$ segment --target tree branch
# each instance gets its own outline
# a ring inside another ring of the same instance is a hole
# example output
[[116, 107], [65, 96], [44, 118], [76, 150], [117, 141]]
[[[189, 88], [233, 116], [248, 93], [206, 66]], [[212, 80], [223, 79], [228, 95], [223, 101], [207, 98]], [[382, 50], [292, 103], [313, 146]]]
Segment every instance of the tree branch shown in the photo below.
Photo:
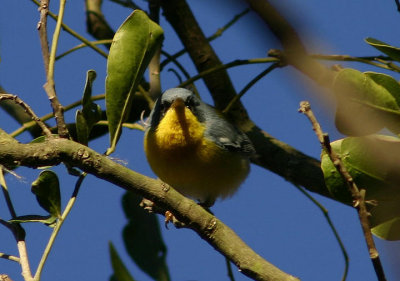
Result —
[[[102, 0], [86, 0], [86, 23], [88, 32], [95, 38], [98, 40], [111, 39], [114, 37], [114, 32], [109, 25], [106, 20], [101, 10]], [[106, 44], [107, 48], [110, 48], [111, 44]]]
[[34, 168], [45, 165], [56, 165], [65, 162], [97, 177], [103, 179], [127, 190], [135, 192], [151, 200], [160, 207], [170, 210], [177, 219], [192, 229], [218, 251], [228, 258], [247, 276], [256, 280], [298, 280], [298, 279], [280, 270], [260, 257], [247, 245], [228, 227], [193, 201], [183, 196], [176, 191], [157, 180], [149, 178], [133, 171], [117, 163], [85, 146], [66, 139], [57, 138], [48, 140], [42, 143], [22, 144], [10, 143], [8, 138], [3, 131], [0, 135], [0, 163], [6, 166], [20, 165]]
[[[223, 65], [213, 50], [185, 0], [162, 0], [161, 5], [165, 16], [172, 26], [188, 52], [199, 73], [211, 68]], [[215, 103], [215, 106], [221, 110], [225, 108], [227, 104], [236, 94], [229, 76], [225, 70], [221, 70], [211, 75], [207, 75], [203, 77], [203, 79], [213, 98]]]
[[47, 16], [49, 9], [49, 0], [41, 0], [40, 3], [39, 9], [40, 15], [40, 19], [37, 25], [37, 28], [39, 32], [40, 43], [41, 45], [42, 54], [44, 65], [46, 75], [47, 75], [49, 67], [49, 48], [47, 34]]
[[317, 83], [323, 86], [330, 86], [333, 76], [333, 72], [326, 67], [315, 60], [311, 59], [306, 50], [306, 48], [296, 31], [291, 25], [281, 14], [281, 13], [266, 0], [245, 0], [250, 6], [253, 11], [255, 11], [266, 24], [270, 30], [281, 43], [284, 50], [284, 61], [297, 69]]

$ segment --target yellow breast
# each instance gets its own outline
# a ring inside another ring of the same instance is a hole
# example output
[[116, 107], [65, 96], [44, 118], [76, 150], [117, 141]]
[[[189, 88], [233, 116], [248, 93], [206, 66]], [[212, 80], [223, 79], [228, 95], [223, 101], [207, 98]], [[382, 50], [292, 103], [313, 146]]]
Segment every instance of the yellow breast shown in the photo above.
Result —
[[149, 164], [159, 178], [172, 186], [184, 195], [197, 199], [203, 202], [207, 200], [213, 201], [218, 197], [225, 197], [231, 195], [236, 190], [247, 175], [249, 168], [249, 161], [237, 154], [231, 153], [223, 149], [210, 140], [204, 138], [205, 127], [197, 119], [189, 109], [184, 107], [171, 107], [166, 113], [158, 125], [156, 130], [151, 129], [146, 132], [144, 144], [146, 154]]

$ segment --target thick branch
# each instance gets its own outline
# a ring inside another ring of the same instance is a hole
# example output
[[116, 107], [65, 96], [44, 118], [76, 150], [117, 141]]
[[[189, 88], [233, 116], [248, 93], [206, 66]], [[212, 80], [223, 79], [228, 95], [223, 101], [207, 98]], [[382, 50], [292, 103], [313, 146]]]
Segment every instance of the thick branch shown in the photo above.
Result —
[[[202, 30], [198, 24], [193, 14], [185, 0], [162, 0], [161, 4], [166, 18], [170, 23], [179, 37], [188, 52], [199, 73], [212, 68], [221, 65], [221, 62], [210, 45]], [[221, 70], [211, 75], [204, 76], [204, 81], [211, 94], [213, 97], [216, 107], [220, 109], [224, 109], [228, 103], [236, 94], [229, 76], [225, 70]]]
[[30, 167], [36, 167], [48, 165], [55, 165], [65, 162], [97, 177], [103, 179], [127, 190], [135, 192], [151, 200], [161, 207], [170, 210], [177, 219], [195, 231], [212, 246], [228, 258], [247, 276], [256, 280], [298, 280], [294, 277], [283, 272], [259, 256], [250, 248], [228, 227], [193, 201], [183, 196], [159, 181], [144, 176], [114, 162], [105, 156], [98, 153], [85, 146], [66, 139], [52, 139], [42, 143], [30, 144], [23, 144], [12, 142], [7, 136], [2, 137], [4, 131], [0, 136], [0, 163], [7, 167], [18, 165]]
[[316, 61], [310, 58], [303, 43], [295, 30], [287, 20], [281, 15], [279, 11], [266, 0], [245, 0], [250, 6], [253, 11], [255, 11], [266, 24], [270, 30], [281, 43], [284, 51], [284, 57], [285, 63], [290, 64], [317, 83], [324, 86], [330, 86], [332, 79], [332, 71]]
[[[101, 9], [102, 0], [86, 0], [86, 23], [88, 32], [95, 38], [99, 40], [108, 39], [112, 39], [114, 36], [114, 32], [106, 21]], [[106, 44], [107, 48], [110, 48], [111, 44]]]

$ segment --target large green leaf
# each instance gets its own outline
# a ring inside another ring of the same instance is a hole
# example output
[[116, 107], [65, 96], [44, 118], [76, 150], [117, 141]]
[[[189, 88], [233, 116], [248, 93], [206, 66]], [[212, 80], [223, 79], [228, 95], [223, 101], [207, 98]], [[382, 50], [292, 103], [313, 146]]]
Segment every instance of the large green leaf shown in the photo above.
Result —
[[333, 88], [337, 101], [337, 105], [336, 118], [335, 122], [338, 129], [341, 133], [352, 136], [360, 136], [375, 133], [385, 127], [395, 130], [400, 122], [400, 108], [397, 102], [400, 96], [400, 88], [395, 86], [392, 79], [386, 75], [372, 72], [362, 73], [354, 69], [343, 69], [337, 75], [334, 81]]
[[[398, 223], [396, 219], [400, 217], [400, 139], [393, 137], [378, 135], [374, 135], [366, 137], [352, 137], [343, 139], [336, 141], [331, 144], [332, 148], [340, 157], [358, 187], [366, 190], [366, 201], [373, 200], [377, 202], [377, 205], [368, 205], [372, 216], [370, 220], [372, 229], [374, 227], [374, 234], [385, 239], [392, 239], [400, 240], [400, 231], [396, 237], [393, 230], [397, 228]], [[331, 193], [337, 200], [347, 204], [351, 204], [352, 200], [349, 190], [342, 177], [336, 169], [327, 154], [324, 151], [321, 156], [321, 166], [327, 187]]]
[[109, 249], [110, 253], [111, 263], [113, 270], [113, 275], [110, 280], [121, 281], [135, 281], [124, 264], [115, 248], [111, 242], [109, 244]]
[[392, 46], [386, 43], [376, 39], [369, 37], [364, 40], [367, 42], [367, 43], [380, 51], [385, 54], [392, 58], [392, 59], [400, 62], [400, 48]]
[[121, 133], [122, 125], [130, 109], [132, 98], [147, 67], [155, 51], [161, 44], [163, 37], [163, 31], [161, 27], [149, 19], [145, 12], [136, 9], [125, 21], [117, 31], [113, 39], [108, 58], [107, 67], [106, 90], [106, 110], [110, 135], [110, 146], [108, 154], [115, 150], [115, 147]]
[[59, 181], [57, 175], [53, 172], [49, 170], [45, 170], [40, 173], [38, 178], [32, 183], [31, 188], [32, 193], [34, 193], [40, 206], [44, 209], [51, 215], [57, 218], [61, 216], [61, 198], [60, 194]]
[[166, 254], [167, 250], [162, 238], [157, 218], [154, 214], [149, 213], [139, 206], [141, 199], [138, 195], [127, 191], [122, 200], [122, 203], [125, 214], [129, 220], [123, 231], [123, 236], [126, 248], [128, 253], [135, 262], [140, 268], [154, 279], [158, 281], [166, 281], [170, 280], [168, 269], [166, 262]]

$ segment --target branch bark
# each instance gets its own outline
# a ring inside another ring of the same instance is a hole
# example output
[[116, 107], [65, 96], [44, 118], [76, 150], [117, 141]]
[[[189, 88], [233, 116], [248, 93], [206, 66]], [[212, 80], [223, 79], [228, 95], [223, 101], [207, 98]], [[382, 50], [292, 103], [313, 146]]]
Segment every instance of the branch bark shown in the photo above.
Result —
[[[112, 39], [114, 36], [114, 32], [106, 21], [104, 16], [101, 10], [102, 0], [86, 0], [86, 23], [88, 32], [94, 37], [99, 40], [108, 39]], [[110, 48], [111, 44], [106, 44], [107, 48]]]
[[114, 162], [105, 156], [98, 153], [87, 147], [69, 140], [60, 138], [50, 139], [42, 143], [30, 144], [15, 143], [5, 132], [0, 130], [0, 163], [8, 168], [16, 165], [34, 168], [47, 165], [56, 165], [65, 162], [97, 177], [105, 180], [129, 191], [135, 192], [149, 199], [162, 208], [170, 210], [176, 218], [194, 231], [218, 251], [227, 257], [239, 268], [242, 273], [255, 280], [298, 280], [298, 279], [282, 271], [259, 256], [247, 245], [228, 227], [193, 201], [183, 196], [173, 189], [157, 180], [142, 175]]
[[274, 6], [270, 4], [268, 0], [245, 0], [254, 12], [262, 19], [269, 29], [281, 43], [284, 51], [283, 52], [285, 63], [286, 63], [291, 65], [320, 85], [325, 86], [330, 86], [333, 78], [333, 72], [329, 69], [315, 60], [311, 58], [307, 52], [306, 48], [295, 29], [290, 23]]

